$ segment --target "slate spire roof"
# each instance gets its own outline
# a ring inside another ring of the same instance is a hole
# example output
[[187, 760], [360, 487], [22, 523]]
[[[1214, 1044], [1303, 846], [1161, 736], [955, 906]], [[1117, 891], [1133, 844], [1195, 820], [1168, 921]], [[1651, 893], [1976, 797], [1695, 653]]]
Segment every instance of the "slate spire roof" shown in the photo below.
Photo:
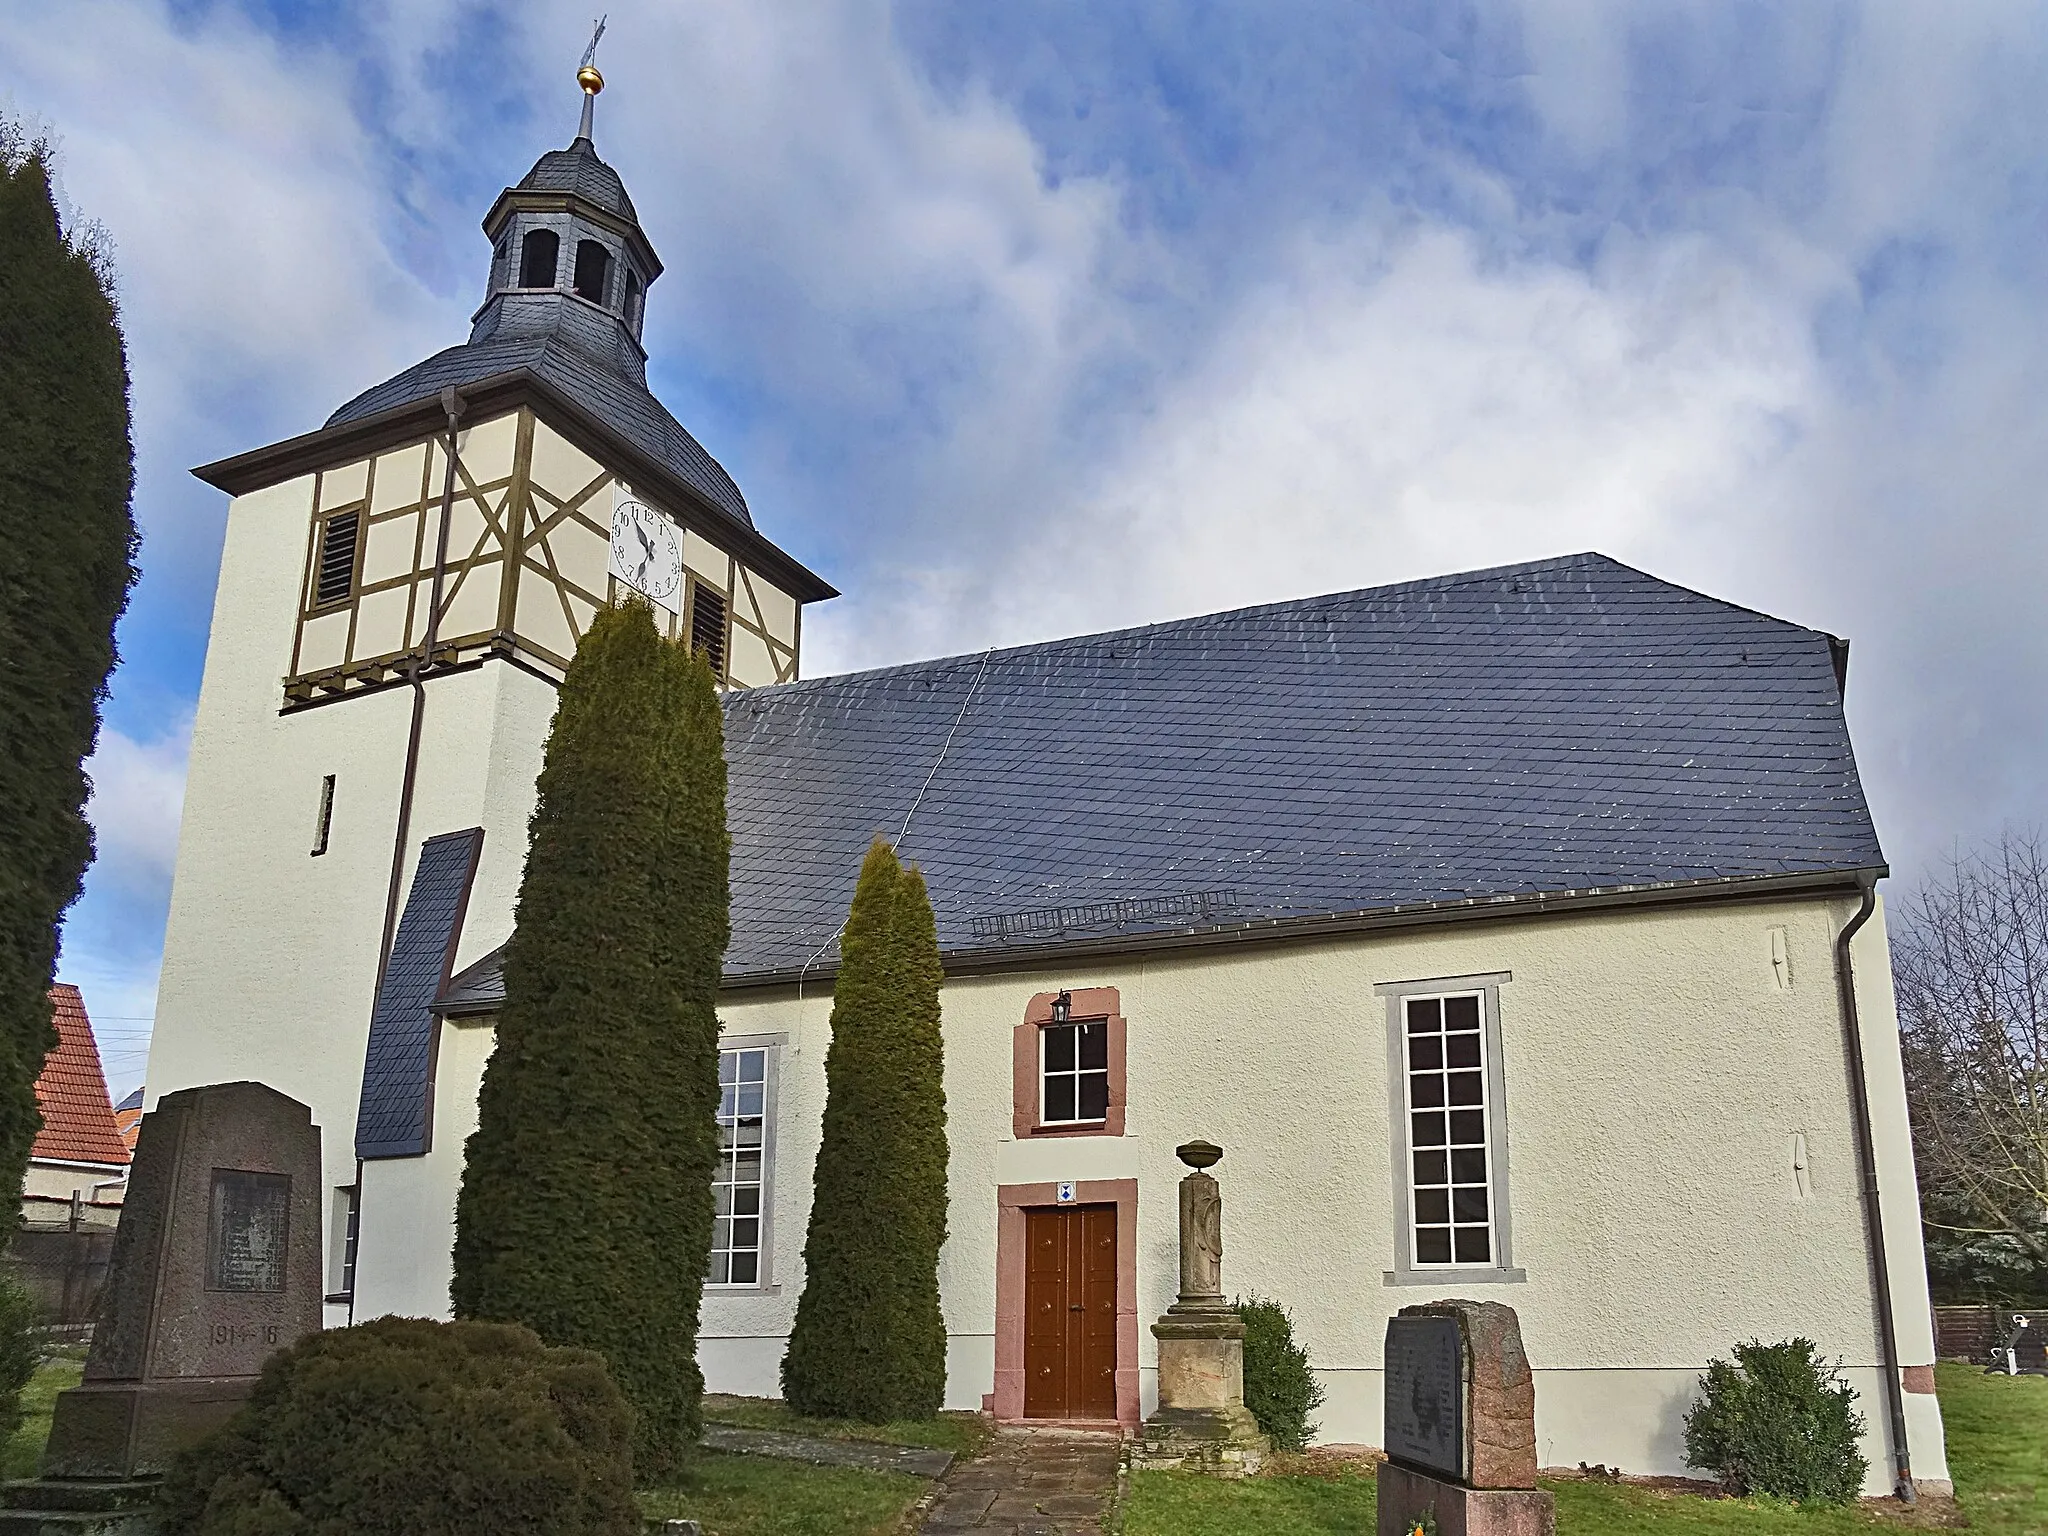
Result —
[[[729, 983], [829, 968], [864, 848], [876, 834], [895, 838], [915, 802], [901, 852], [924, 869], [948, 960], [1151, 935], [1271, 931], [1358, 914], [1436, 911], [1592, 892], [1725, 889], [1732, 883], [1790, 877], [1846, 879], [1884, 865], [1842, 714], [1839, 642], [1588, 553], [894, 668], [731, 693], [725, 698], [734, 910]], [[483, 963], [450, 984], [459, 1007], [485, 1007], [496, 980]]]
[[[517, 185], [503, 190], [483, 224], [494, 246], [485, 301], [473, 318], [471, 336], [363, 392], [334, 411], [325, 426], [340, 426], [435, 397], [447, 385], [462, 388], [521, 370], [534, 375], [588, 411], [604, 426], [667, 469], [711, 506], [750, 530], [753, 526], [745, 499], [730, 475], [650, 392], [640, 337], [645, 292], [662, 270], [618, 173], [600, 158], [591, 139], [580, 134], [568, 147], [543, 153]], [[613, 255], [605, 300], [595, 303], [572, 292], [576, 249], [586, 238], [606, 245]], [[522, 288], [523, 238], [537, 227], [551, 231], [560, 243], [553, 288]], [[628, 296], [625, 274], [631, 267], [640, 286]]]

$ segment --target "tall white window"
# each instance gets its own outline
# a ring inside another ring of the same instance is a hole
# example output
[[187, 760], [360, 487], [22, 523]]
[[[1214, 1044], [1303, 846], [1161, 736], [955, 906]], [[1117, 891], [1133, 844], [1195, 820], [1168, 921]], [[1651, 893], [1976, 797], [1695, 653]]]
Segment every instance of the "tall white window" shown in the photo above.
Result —
[[1483, 993], [1405, 999], [1405, 1066], [1410, 1123], [1411, 1263], [1416, 1266], [1491, 1265], [1494, 1252], [1483, 1021]]
[[1511, 1268], [1504, 1088], [1498, 1019], [1499, 975], [1392, 984], [1377, 989], [1388, 996], [1389, 1103], [1395, 1176], [1395, 1269], [1386, 1276], [1390, 1283], [1425, 1283], [1451, 1275], [1472, 1280], [1521, 1280], [1524, 1272]]
[[1108, 1023], [1103, 1020], [1048, 1025], [1040, 1029], [1041, 1071], [1041, 1123], [1047, 1125], [1102, 1123], [1108, 1112]]
[[720, 1050], [719, 1160], [714, 1178], [714, 1232], [708, 1284], [756, 1287], [765, 1283], [772, 1119], [770, 1093], [772, 1049], [764, 1045], [750, 1045]]

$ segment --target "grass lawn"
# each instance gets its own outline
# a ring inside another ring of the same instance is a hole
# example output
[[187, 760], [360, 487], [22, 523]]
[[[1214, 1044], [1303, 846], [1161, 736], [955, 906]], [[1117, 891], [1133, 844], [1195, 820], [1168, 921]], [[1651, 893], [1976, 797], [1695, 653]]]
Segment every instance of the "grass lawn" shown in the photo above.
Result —
[[74, 1359], [61, 1359], [47, 1362], [40, 1367], [22, 1394], [23, 1422], [0, 1452], [0, 1478], [15, 1479], [35, 1476], [43, 1449], [48, 1437], [55, 1399], [60, 1392], [78, 1384], [82, 1374], [82, 1362]]
[[945, 1412], [930, 1420], [905, 1420], [874, 1424], [835, 1419], [811, 1419], [793, 1413], [781, 1400], [706, 1393], [703, 1402], [703, 1418], [709, 1422], [830, 1439], [858, 1440], [893, 1445], [933, 1448], [948, 1451], [963, 1459], [978, 1456], [994, 1432], [992, 1424], [977, 1414]]
[[[2048, 1533], [2048, 1379], [1989, 1377], [1973, 1366], [1945, 1365], [1936, 1368], [1951, 1470], [1973, 1531], [1989, 1536]], [[1232, 1484], [1176, 1472], [1136, 1473], [1119, 1528], [1123, 1536], [1343, 1536], [1375, 1529], [1374, 1481], [1354, 1473], [1276, 1474]], [[1574, 1480], [1546, 1484], [1556, 1496], [1559, 1536], [1608, 1536], [1647, 1531], [1663, 1536], [1713, 1536], [1730, 1532], [1835, 1536], [1911, 1528], [1924, 1524], [1889, 1506], [1807, 1511], [1772, 1501], [1739, 1501]]]
[[886, 1536], [899, 1530], [903, 1514], [929, 1486], [924, 1480], [899, 1473], [819, 1466], [747, 1456], [728, 1456], [706, 1452], [683, 1483], [639, 1495], [642, 1508], [650, 1518], [695, 1518], [707, 1536]]

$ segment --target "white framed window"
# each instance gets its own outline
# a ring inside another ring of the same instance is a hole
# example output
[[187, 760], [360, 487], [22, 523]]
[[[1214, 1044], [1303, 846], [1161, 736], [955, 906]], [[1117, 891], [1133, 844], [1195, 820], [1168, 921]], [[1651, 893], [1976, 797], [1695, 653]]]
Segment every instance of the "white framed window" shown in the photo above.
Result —
[[722, 1042], [719, 1061], [720, 1101], [718, 1109], [719, 1157], [714, 1173], [714, 1230], [707, 1285], [714, 1287], [761, 1289], [769, 1288], [775, 1056], [781, 1037], [745, 1037]]
[[1046, 1126], [1100, 1124], [1107, 1120], [1109, 1092], [1109, 1027], [1104, 1019], [1049, 1024], [1040, 1028], [1040, 1123]]
[[1425, 1284], [1444, 1279], [1520, 1281], [1525, 1273], [1512, 1267], [1505, 1100], [1498, 1015], [1499, 986], [1511, 976], [1500, 974], [1381, 985], [1388, 1004], [1389, 1109], [1394, 1180], [1395, 1268], [1385, 1276], [1389, 1284]]

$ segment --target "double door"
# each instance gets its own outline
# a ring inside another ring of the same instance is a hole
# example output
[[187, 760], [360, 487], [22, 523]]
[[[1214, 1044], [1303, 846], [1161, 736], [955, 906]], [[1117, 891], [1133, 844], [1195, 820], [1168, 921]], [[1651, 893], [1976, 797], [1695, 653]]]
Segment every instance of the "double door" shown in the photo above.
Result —
[[1107, 1204], [1027, 1209], [1026, 1218], [1025, 1417], [1051, 1419], [1115, 1419], [1117, 1234], [1116, 1206]]

